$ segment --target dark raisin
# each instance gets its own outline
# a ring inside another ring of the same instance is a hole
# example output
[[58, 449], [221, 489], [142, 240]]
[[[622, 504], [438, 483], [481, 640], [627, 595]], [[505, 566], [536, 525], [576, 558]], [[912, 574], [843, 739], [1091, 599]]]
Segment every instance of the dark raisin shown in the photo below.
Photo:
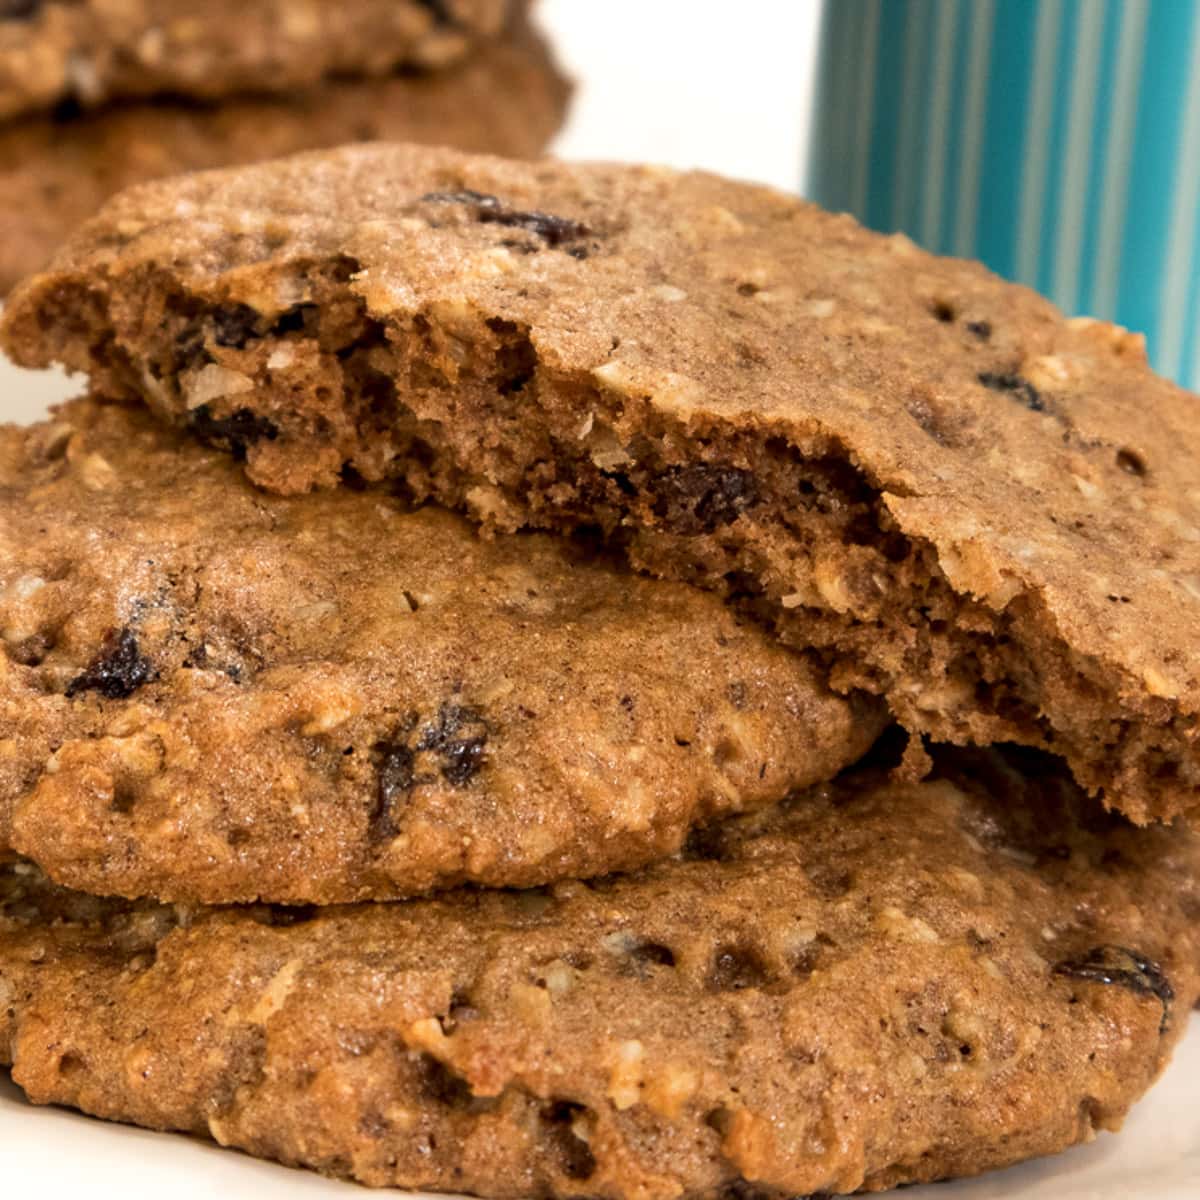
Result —
[[1113, 945], [1104, 945], [1093, 948], [1083, 958], [1060, 962], [1054, 968], [1054, 974], [1086, 982], [1119, 986], [1139, 995], [1153, 996], [1161, 1002], [1163, 1010], [1160, 1032], [1165, 1032], [1170, 1023], [1171, 1005], [1175, 997], [1172, 985], [1159, 965], [1129, 949]]
[[436, 203], [455, 203], [473, 206], [476, 210], [476, 219], [481, 223], [522, 229], [540, 238], [551, 248], [589, 236], [590, 231], [586, 225], [572, 219], [532, 210], [519, 210], [506, 207], [496, 196], [467, 189], [455, 192], [429, 193], [422, 197], [422, 201]]
[[1030, 410], [1036, 412], [1045, 412], [1046, 404], [1033, 384], [1019, 374], [1008, 372], [980, 372], [977, 377], [981, 384], [991, 390], [1009, 392]]
[[399, 832], [398, 803], [408, 795], [415, 783], [415, 754], [409, 746], [401, 742], [376, 744], [377, 768], [377, 785], [375, 802], [369, 817], [369, 834], [373, 840], [380, 841], [393, 839]]
[[752, 473], [741, 468], [697, 464], [689, 466], [670, 468], [657, 478], [654, 512], [674, 532], [685, 535], [709, 533], [734, 521], [758, 500], [757, 485]]
[[228, 348], [243, 349], [248, 341], [259, 336], [257, 332], [260, 316], [254, 309], [242, 303], [234, 303], [216, 307], [212, 313], [213, 336], [217, 345]]
[[573, 1125], [586, 1110], [583, 1106], [567, 1101], [556, 1101], [541, 1112], [542, 1119], [549, 1128], [550, 1141], [563, 1174], [570, 1179], [585, 1180], [593, 1175], [597, 1166], [595, 1158], [587, 1143], [574, 1132]]
[[0, 0], [0, 20], [28, 20], [38, 15], [43, 5], [41, 0]]
[[441, 706], [436, 721], [424, 729], [416, 747], [418, 751], [433, 751], [441, 761], [441, 774], [446, 781], [456, 787], [465, 786], [481, 769], [488, 736], [487, 724], [477, 711], [467, 706], [448, 703]]
[[189, 417], [189, 428], [199, 440], [230, 452], [237, 461], [245, 460], [247, 447], [261, 440], [274, 441], [278, 436], [278, 428], [270, 420], [255, 413], [251, 409], [242, 408], [223, 418], [214, 417], [209, 405], [201, 405], [192, 411]]
[[502, 207], [482, 207], [478, 215], [479, 222], [487, 224], [495, 224], [522, 229], [542, 239], [547, 245], [554, 247], [588, 236], [589, 231], [586, 226], [574, 220], [536, 211], [509, 210]]
[[66, 690], [67, 697], [73, 697], [83, 692], [94, 691], [109, 699], [124, 699], [130, 697], [144, 684], [154, 678], [153, 664], [141, 655], [137, 637], [130, 628], [126, 627], [108, 636], [101, 651], [84, 672], [71, 681]]
[[376, 841], [392, 839], [398, 833], [401, 804], [416, 785], [431, 783], [435, 777], [419, 772], [418, 755], [428, 753], [435, 757], [441, 777], [454, 787], [465, 787], [482, 768], [489, 730], [483, 718], [476, 710], [463, 705], [445, 702], [440, 708], [436, 719], [423, 727], [414, 742], [411, 737], [418, 723], [415, 713], [388, 738], [372, 747], [377, 774], [376, 798], [368, 817], [369, 834]]
[[290, 333], [299, 333], [310, 332], [315, 325], [319, 310], [317, 305], [312, 303], [304, 303], [292, 306], [283, 312], [272, 325], [269, 331], [272, 336], [280, 336]]
[[991, 323], [985, 320], [968, 321], [965, 326], [968, 332], [982, 341], [986, 341], [990, 339], [992, 332], [992, 328]]
[[930, 309], [931, 312], [938, 321], [944, 323], [951, 323], [955, 321], [956, 317], [956, 310], [948, 301], [938, 299], [932, 302]]

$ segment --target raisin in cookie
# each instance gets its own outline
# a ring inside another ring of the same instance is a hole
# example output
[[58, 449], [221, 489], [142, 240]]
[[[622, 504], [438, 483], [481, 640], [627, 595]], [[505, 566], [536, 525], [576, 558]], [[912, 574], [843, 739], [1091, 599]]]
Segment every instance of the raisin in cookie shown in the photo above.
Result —
[[1191, 835], [1130, 827], [1055, 779], [1023, 776], [1000, 760], [982, 760], [955, 778], [904, 786], [855, 778], [712, 830], [680, 857], [631, 876], [520, 893], [466, 891], [426, 900], [333, 909], [193, 909], [107, 902], [53, 888], [29, 865], [0, 867], [0, 1051], [33, 1101], [74, 1106], [103, 1117], [209, 1135], [225, 1145], [367, 1183], [503, 1197], [673, 1198], [846, 1192], [975, 1173], [1067, 1147], [1119, 1126], [1128, 1107], [1159, 1074], [1198, 994], [1198, 845]]
[[215, 106], [183, 102], [129, 103], [54, 120], [39, 116], [0, 125], [0, 293], [43, 264], [76, 225], [94, 214], [112, 194], [135, 183], [179, 172], [217, 167], [348, 142], [398, 139], [527, 157], [539, 154], [562, 122], [570, 89], [541, 39], [526, 27], [487, 45], [454, 70], [367, 80], [339, 80], [283, 96], [239, 97]]
[[[865, 752], [883, 725], [879, 705], [830, 694], [817, 667], [742, 621], [710, 593], [632, 575], [547, 535], [509, 535], [485, 543], [462, 518], [433, 508], [410, 511], [383, 493], [346, 491], [285, 500], [255, 492], [226, 454], [178, 436], [139, 411], [79, 402], [42, 426], [0, 428], [0, 837], [68, 885], [99, 893], [213, 901], [324, 902], [411, 894], [463, 881], [515, 887], [633, 867], [675, 851], [693, 823], [774, 802], [794, 788], [826, 779]], [[222, 419], [200, 404], [192, 421], [203, 440], [236, 450], [260, 431], [249, 414]], [[229, 310], [220, 337], [239, 340], [247, 314]], [[234, 382], [215, 365], [208, 375], [218, 393]]]
[[[1200, 810], [1200, 402], [1147, 369], [1140, 339], [1098, 322], [1065, 320], [1048, 302], [969, 263], [942, 259], [766, 188], [650, 167], [511, 163], [414, 148], [369, 146], [164, 183], [126, 193], [74, 239], [49, 271], [23, 288], [8, 308], [3, 341], [23, 365], [65, 361], [106, 394], [137, 398], [186, 425], [214, 365], [247, 381], [209, 406], [218, 418], [245, 411], [265, 433], [247, 445], [247, 470], [260, 484], [286, 492], [337, 483], [344, 464], [371, 481], [392, 476], [499, 529], [600, 527], [650, 572], [760, 599], [762, 615], [787, 639], [822, 647], [839, 686], [881, 693], [907, 728], [950, 742], [1023, 742], [1065, 755], [1082, 784], [1139, 821]], [[236, 343], [216, 338], [218, 314], [240, 304], [254, 314]]]
[[356, 0], [352, 3], [332, 3], [325, 0], [53, 0], [0, 0], [0, 120], [66, 103], [90, 107], [115, 99], [164, 95], [214, 99], [238, 92], [290, 93], [332, 75], [379, 76], [401, 66], [442, 67], [464, 57], [473, 45], [499, 34], [518, 5], [507, 0]]

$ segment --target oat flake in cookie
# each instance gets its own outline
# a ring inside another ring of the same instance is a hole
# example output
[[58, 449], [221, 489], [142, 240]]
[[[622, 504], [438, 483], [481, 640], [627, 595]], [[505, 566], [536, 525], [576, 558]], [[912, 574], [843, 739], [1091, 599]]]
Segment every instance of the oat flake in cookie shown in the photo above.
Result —
[[[634, 867], [676, 850], [694, 823], [774, 802], [791, 790], [828, 778], [866, 751], [883, 724], [879, 704], [831, 695], [817, 669], [702, 591], [635, 576], [546, 535], [509, 535], [484, 542], [462, 518], [436, 509], [409, 511], [382, 492], [345, 490], [283, 500], [254, 491], [227, 454], [268, 433], [250, 413], [221, 418], [203, 404], [192, 413], [201, 442], [179, 436], [137, 410], [78, 402], [41, 426], [0, 428], [0, 837], [68, 885], [105, 894], [213, 901], [325, 902], [412, 894], [463, 881], [516, 887]], [[226, 341], [241, 337], [240, 316], [231, 310], [220, 329]], [[213, 364], [207, 377], [216, 391], [237, 383]]]
[[[185, 426], [204, 397], [214, 418], [246, 413], [273, 435], [246, 441], [247, 470], [258, 483], [287, 493], [336, 484], [347, 466], [366, 480], [394, 476], [498, 529], [601, 527], [640, 567], [761, 601], [762, 615], [788, 640], [822, 648], [837, 686], [879, 692], [906, 726], [944, 741], [1030, 743], [1064, 755], [1086, 787], [1139, 821], [1200, 811], [1200, 401], [1149, 372], [1139, 339], [1100, 323], [1064, 320], [1048, 303], [970, 263], [938, 259], [770, 190], [711, 177], [635, 166], [524, 165], [396, 146], [327, 153], [127, 192], [12, 299], [2, 337], [17, 361], [86, 370], [102, 393], [138, 398]], [[222, 397], [206, 390], [213, 367], [246, 381]], [[230, 308], [248, 316], [236, 340], [218, 334]]]
[[71, 1105], [107, 1118], [209, 1134], [224, 1144], [364, 1182], [501, 1197], [576, 1196], [653, 1200], [734, 1194], [809, 1195], [965, 1175], [1062, 1149], [1114, 1128], [1163, 1066], [1197, 996], [1197, 842], [1185, 833], [1131, 827], [1052, 778], [1028, 778], [1000, 760], [974, 759], [955, 777], [908, 787], [855, 778], [711, 831], [680, 857], [634, 875], [525, 893], [461, 892], [430, 900], [330, 909], [190, 910], [108, 902], [52, 888], [28, 865], [0, 870], [0, 1055], [35, 1102]]
[[329, 75], [381, 76], [399, 67], [442, 68], [464, 57], [473, 46], [500, 33], [510, 15], [526, 5], [508, 0], [353, 0], [352, 4], [317, 0], [51, 0], [0, 0], [0, 119], [67, 105], [91, 107], [111, 100], [167, 94], [212, 100], [238, 92], [287, 93], [311, 86]]

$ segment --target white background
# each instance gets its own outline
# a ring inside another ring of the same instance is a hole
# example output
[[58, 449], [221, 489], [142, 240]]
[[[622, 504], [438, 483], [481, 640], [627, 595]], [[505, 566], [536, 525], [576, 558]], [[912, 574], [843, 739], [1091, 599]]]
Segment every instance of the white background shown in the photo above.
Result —
[[[810, 0], [543, 0], [540, 10], [567, 67], [580, 83], [572, 117], [555, 149], [564, 157], [654, 160], [681, 167], [702, 166], [788, 188], [798, 186], [809, 111], [817, 4]], [[123, 1198], [130, 1200], [196, 1200], [217, 1196], [269, 1200], [357, 1194], [352, 1187], [263, 1163], [181, 1137], [105, 1125], [71, 1113], [30, 1108], [0, 1075], [0, 1194], [61, 1200]], [[1091, 1146], [982, 1179], [903, 1192], [906, 1200], [1196, 1200], [1200, 1197], [1200, 1028], [1196, 1028], [1162, 1083], [1136, 1111], [1120, 1138], [1102, 1137]], [[56, 374], [29, 375], [0, 362], [0, 415], [9, 420], [35, 420], [49, 403], [71, 394], [72, 386]]]

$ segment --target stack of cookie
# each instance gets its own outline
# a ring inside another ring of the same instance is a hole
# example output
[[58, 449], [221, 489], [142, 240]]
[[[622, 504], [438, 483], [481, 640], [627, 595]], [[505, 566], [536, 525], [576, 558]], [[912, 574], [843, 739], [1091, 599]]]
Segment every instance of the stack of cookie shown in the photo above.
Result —
[[72, 228], [123, 187], [175, 172], [230, 165], [346, 142], [397, 139], [521, 156], [540, 153], [561, 122], [569, 90], [544, 44], [528, 24], [524, 0], [89, 0], [0, 0], [0, 293], [44, 262]]
[[30, 1097], [152, 1127], [192, 1131], [253, 1153], [374, 1184], [503, 1196], [661, 1197], [844, 1192], [973, 1173], [1064, 1148], [1117, 1125], [1165, 1063], [1200, 992], [1200, 844], [1181, 823], [1200, 807], [1200, 407], [1146, 368], [1139, 340], [1109, 326], [1066, 320], [1033, 294], [761, 188], [651, 168], [521, 164], [411, 147], [372, 145], [148, 185], [119, 196], [11, 299], [0, 337], [18, 363], [84, 371], [91, 395], [0, 441], [0, 972], [0, 1056]]

